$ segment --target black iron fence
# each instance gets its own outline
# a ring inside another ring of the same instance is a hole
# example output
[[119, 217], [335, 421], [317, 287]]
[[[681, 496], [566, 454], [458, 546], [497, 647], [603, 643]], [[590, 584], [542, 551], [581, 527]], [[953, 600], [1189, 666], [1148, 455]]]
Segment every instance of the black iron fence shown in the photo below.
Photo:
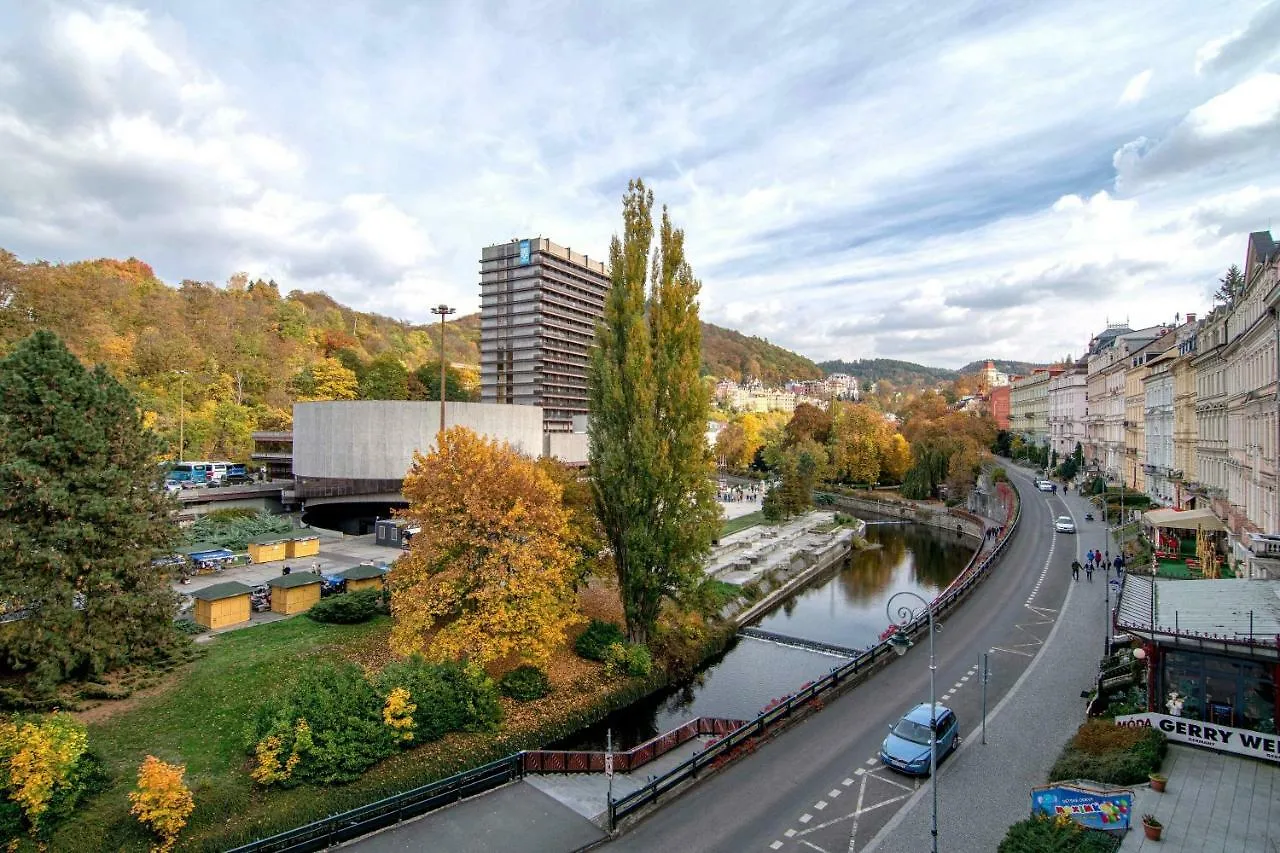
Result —
[[521, 754], [517, 753], [487, 764], [412, 790], [266, 838], [235, 848], [227, 853], [308, 853], [356, 838], [502, 785], [523, 776]]

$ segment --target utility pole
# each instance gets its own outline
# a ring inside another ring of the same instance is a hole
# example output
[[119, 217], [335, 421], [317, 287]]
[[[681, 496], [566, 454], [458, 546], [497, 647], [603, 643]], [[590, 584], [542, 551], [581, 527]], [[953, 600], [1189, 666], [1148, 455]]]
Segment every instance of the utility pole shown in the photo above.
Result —
[[177, 370], [176, 373], [179, 377], [180, 402], [179, 411], [179, 428], [180, 426], [178, 452], [176, 461], [180, 463], [184, 460], [185, 449], [184, 448], [184, 417], [185, 413], [184, 394], [184, 380], [186, 375], [189, 375], [189, 371], [183, 370]]
[[440, 316], [441, 322], [440, 355], [441, 367], [440, 390], [440, 433], [445, 430], [446, 373], [445, 346], [445, 321], [447, 316], [454, 313], [456, 309], [449, 307], [443, 303], [431, 309], [432, 313]]

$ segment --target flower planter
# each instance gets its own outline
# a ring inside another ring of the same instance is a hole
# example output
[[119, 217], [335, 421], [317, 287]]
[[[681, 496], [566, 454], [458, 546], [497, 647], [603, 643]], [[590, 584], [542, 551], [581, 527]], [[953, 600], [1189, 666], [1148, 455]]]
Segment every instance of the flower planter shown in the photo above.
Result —
[[1162, 793], [1166, 791], [1167, 777], [1160, 775], [1154, 774], [1149, 777], [1150, 782], [1150, 786], [1153, 791]]
[[1163, 828], [1163, 825], [1154, 825], [1143, 822], [1143, 826], [1145, 837], [1149, 840], [1160, 840]]

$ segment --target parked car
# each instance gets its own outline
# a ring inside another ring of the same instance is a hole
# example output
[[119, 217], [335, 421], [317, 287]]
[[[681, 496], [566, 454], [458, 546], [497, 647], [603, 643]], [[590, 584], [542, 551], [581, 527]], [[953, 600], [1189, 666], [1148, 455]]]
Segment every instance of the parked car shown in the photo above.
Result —
[[[930, 771], [930, 704], [922, 703], [911, 709], [895, 724], [891, 726], [879, 752], [880, 760], [887, 766], [905, 774], [927, 776]], [[936, 721], [936, 746], [938, 763], [958, 747], [960, 740], [958, 719], [954, 711], [938, 703], [935, 707]]]
[[334, 594], [342, 593], [346, 591], [346, 579], [337, 574], [322, 575], [321, 595], [324, 597]]
[[1073, 519], [1069, 516], [1058, 516], [1055, 522], [1055, 531], [1062, 533], [1076, 533], [1076, 528]]

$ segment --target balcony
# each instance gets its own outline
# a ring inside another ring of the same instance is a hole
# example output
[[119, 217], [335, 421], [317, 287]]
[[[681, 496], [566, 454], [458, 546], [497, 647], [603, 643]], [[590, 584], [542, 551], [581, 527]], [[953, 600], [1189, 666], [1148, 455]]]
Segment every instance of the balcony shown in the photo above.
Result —
[[1248, 533], [1243, 537], [1250, 552], [1256, 557], [1280, 560], [1280, 535], [1268, 534]]

